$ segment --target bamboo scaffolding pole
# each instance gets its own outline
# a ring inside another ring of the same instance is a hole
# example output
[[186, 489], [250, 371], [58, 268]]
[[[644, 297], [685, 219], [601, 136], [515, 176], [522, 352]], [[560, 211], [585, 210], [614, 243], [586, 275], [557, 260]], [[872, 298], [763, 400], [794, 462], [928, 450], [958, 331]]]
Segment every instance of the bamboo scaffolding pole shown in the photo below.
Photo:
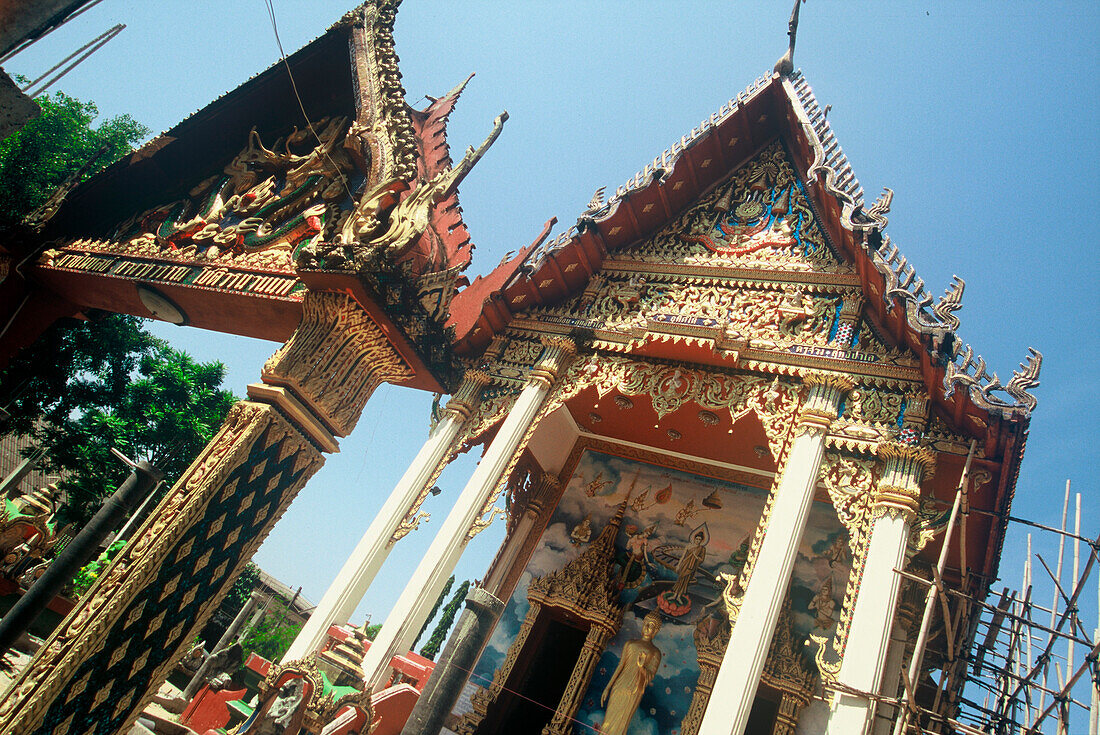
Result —
[[[1077, 615], [1078, 609], [1074, 606], [1072, 609], [1070, 619], [1072, 627], [1078, 630], [1079, 634], [1082, 636], [1081, 640], [1087, 645], [1091, 646], [1092, 642], [1087, 635]], [[1069, 605], [1069, 599], [1061, 585], [1050, 571], [1049, 567], [1039, 554], [1035, 554], [1055, 585], [1056, 590], [1063, 602]], [[1072, 645], [1069, 650], [1072, 654]], [[1072, 640], [1074, 636], [1069, 636]]]
[[[1072, 538], [1073, 534], [1063, 530], [1018, 517], [975, 508], [971, 508], [971, 513], [982, 515], [1025, 525], [1065, 536]], [[1089, 545], [1093, 550], [1100, 551], [1100, 546], [1092, 539], [1083, 536], [1078, 539], [1084, 543]], [[970, 572], [976, 576], [977, 572]]]
[[[1027, 533], [1027, 555], [1024, 566], [1023, 575], [1023, 586], [1028, 603], [1024, 610], [1028, 626], [1026, 644], [1026, 665], [1029, 671], [1033, 666], [1033, 650], [1032, 646], [1033, 640], [1032, 630], [1033, 622], [1031, 616], [1032, 605], [1030, 603], [1033, 586], [1031, 558], [1032, 552], [1032, 533]], [[1032, 701], [1030, 687], [1025, 693], [1027, 713], [1026, 718], [1029, 722], [1034, 716], [1034, 706]]]
[[[976, 447], [976, 440], [972, 439], [946, 527], [936, 568], [941, 576], [945, 568], [950, 545], [964, 494], [969, 482], [969, 475]], [[930, 586], [926, 595], [923, 617], [914, 652], [911, 660], [908, 674], [903, 670], [903, 678], [911, 682], [917, 680], [928, 640], [936, 599], [936, 590], [934, 586]], [[910, 709], [906, 707], [901, 709], [893, 731], [893, 735], [901, 735], [907, 727]], [[907, 700], [914, 702], [912, 688], [907, 686], [905, 695]]]
[[[1052, 634], [1045, 646], [1043, 651], [1038, 658], [1035, 665], [1019, 683], [1013, 697], [1017, 696], [1023, 687], [1041, 671], [1048, 669], [1052, 651], [1059, 637]], [[1092, 568], [1095, 555], [1090, 555], [1081, 577], [1076, 584], [1067, 608], [1058, 618], [1053, 626], [1055, 632], [1059, 631], [1068, 619], [1070, 612], [1074, 607]], [[1040, 692], [1040, 710], [1044, 703], [1044, 695]], [[1049, 686], [1048, 679], [1044, 678], [1044, 686]]]
[[[1080, 542], [1074, 537], [1073, 542], [1073, 579], [1078, 580], [1080, 556]], [[1080, 534], [1081, 510], [1081, 493], [1075, 493], [1075, 509], [1074, 532], [1075, 536]], [[1074, 669], [1074, 641], [1072, 637], [1067, 640], [1067, 672]], [[1072, 606], [1072, 631], [1076, 628], [1082, 637], [1087, 637], [1087, 633], [1083, 629], [1078, 618], [1078, 607]], [[1066, 719], [1065, 725], [1068, 729], [1068, 708], [1064, 707]]]
[[[1067, 480], [1065, 491], [1060, 531], [1059, 542], [1056, 584], [1060, 585], [1060, 581], [1064, 551], [1064, 547], [1070, 488], [1070, 483], [1068, 479]], [[1058, 596], [1056, 590], [1052, 602], [1050, 627], [1054, 627], [1058, 603]], [[1047, 680], [1048, 668], [1044, 663], [1043, 669], [1044, 685], [1047, 685]], [[1039, 708], [1043, 709], [1045, 697], [1040, 693]]]
[[[1090, 726], [1089, 731], [1090, 735], [1100, 735], [1100, 674], [1094, 664], [1093, 679], [1090, 706]], [[1100, 611], [1100, 573], [1098, 575], [1098, 611]], [[1094, 633], [1094, 639], [1100, 639], [1100, 623]]]
[[[970, 678], [967, 682], [980, 688], [984, 691], [996, 691], [991, 684], [982, 680]], [[1077, 700], [1070, 701], [1085, 710], [1089, 710], [1089, 706]], [[1043, 689], [1042, 685], [1032, 682], [1028, 687]], [[1059, 691], [1051, 689], [1046, 689], [1047, 694], [1057, 695]]]

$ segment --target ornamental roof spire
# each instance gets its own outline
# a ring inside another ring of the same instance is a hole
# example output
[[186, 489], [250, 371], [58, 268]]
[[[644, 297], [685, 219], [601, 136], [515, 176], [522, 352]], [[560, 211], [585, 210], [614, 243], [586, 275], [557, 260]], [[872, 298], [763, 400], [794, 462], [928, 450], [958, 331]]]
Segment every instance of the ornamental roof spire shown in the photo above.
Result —
[[799, 15], [800, 5], [806, 0], [795, 0], [788, 25], [789, 46], [785, 54], [779, 58], [774, 67], [774, 71], [782, 76], [789, 76], [794, 70], [793, 59]]

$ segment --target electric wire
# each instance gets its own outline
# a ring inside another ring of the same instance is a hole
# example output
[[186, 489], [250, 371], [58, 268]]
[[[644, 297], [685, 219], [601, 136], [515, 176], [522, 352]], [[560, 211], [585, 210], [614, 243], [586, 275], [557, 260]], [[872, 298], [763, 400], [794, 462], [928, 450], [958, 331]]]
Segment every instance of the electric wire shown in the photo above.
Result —
[[322, 153], [331, 166], [348, 196], [354, 201], [354, 197], [347, 183], [347, 178], [341, 171], [329, 154], [328, 150], [322, 145], [321, 140], [306, 110], [284, 50], [278, 30], [275, 12], [273, 5], [273, 0], [265, 0], [270, 22], [282, 62], [285, 68], [295, 97], [298, 103], [300, 110], [311, 133], [321, 146]]

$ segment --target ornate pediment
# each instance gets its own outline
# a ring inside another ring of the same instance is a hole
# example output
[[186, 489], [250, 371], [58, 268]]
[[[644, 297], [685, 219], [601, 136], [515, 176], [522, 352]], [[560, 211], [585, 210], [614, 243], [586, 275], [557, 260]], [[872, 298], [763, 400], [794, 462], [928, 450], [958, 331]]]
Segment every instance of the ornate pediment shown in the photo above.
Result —
[[777, 139], [651, 238], [625, 250], [623, 256], [649, 262], [667, 262], [685, 265], [764, 269], [786, 271], [852, 273], [850, 265], [843, 263], [827, 244], [824, 232], [817, 222], [802, 183], [796, 175], [788, 154]]

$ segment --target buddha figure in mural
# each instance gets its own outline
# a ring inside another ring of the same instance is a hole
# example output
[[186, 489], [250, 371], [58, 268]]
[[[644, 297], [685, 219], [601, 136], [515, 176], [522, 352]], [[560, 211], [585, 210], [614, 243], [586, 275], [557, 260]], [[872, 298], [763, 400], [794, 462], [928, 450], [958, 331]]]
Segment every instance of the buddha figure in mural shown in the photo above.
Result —
[[672, 589], [661, 593], [658, 597], [658, 606], [667, 614], [678, 617], [684, 615], [692, 609], [692, 603], [687, 591], [695, 580], [696, 575], [706, 556], [706, 547], [710, 539], [708, 526], [704, 523], [692, 530], [690, 543], [686, 546], [674, 570], [677, 577]]
[[599, 731], [602, 735], [626, 735], [632, 718], [638, 707], [643, 694], [656, 675], [662, 656], [661, 652], [653, 642], [661, 627], [661, 615], [655, 609], [643, 619], [641, 638], [625, 642], [618, 665], [602, 694], [600, 702], [605, 708], [605, 716]]

